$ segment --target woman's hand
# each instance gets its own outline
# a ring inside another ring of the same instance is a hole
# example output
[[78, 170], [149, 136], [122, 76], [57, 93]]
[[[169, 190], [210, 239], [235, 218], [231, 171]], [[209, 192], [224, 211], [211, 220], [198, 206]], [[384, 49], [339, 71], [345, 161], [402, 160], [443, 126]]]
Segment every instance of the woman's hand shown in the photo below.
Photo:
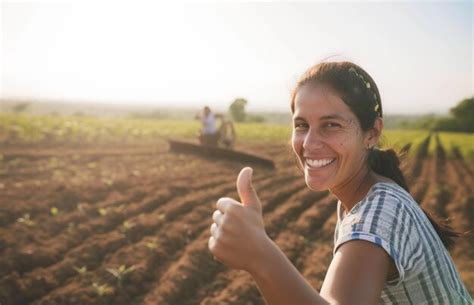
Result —
[[215, 258], [234, 269], [242, 269], [252, 273], [253, 270], [257, 269], [259, 264], [265, 256], [265, 252], [271, 242], [265, 231], [263, 221], [261, 203], [252, 185], [252, 168], [248, 167], [242, 169], [237, 179], [237, 189], [241, 202], [235, 200], [230, 198], [221, 198], [216, 202], [217, 209], [212, 216], [214, 222], [211, 226], [211, 236], [207, 245]]

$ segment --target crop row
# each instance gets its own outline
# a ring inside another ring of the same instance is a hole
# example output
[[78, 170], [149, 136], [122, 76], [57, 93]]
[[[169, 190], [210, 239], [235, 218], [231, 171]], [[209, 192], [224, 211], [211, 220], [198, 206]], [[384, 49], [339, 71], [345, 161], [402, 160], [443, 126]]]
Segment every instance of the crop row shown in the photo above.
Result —
[[[148, 145], [160, 143], [160, 139], [165, 139], [170, 137], [187, 138], [196, 138], [200, 127], [198, 121], [159, 120], [136, 118], [105, 118], [73, 116], [38, 116], [22, 114], [0, 113], [0, 144], [7, 145], [21, 145], [42, 144], [59, 145], [112, 144], [139, 143], [143, 145]], [[272, 141], [287, 142], [291, 136], [291, 125], [253, 123], [251, 124], [236, 124], [236, 132], [238, 140], [242, 142], [249, 141]], [[380, 146], [385, 147], [392, 147], [401, 148], [409, 143], [415, 147], [419, 145], [427, 135], [427, 131], [415, 130], [385, 130]], [[440, 133], [440, 138], [449, 155], [453, 149], [457, 149], [465, 158], [474, 159], [474, 134], [448, 133]], [[430, 154], [433, 153], [434, 146], [429, 149]]]

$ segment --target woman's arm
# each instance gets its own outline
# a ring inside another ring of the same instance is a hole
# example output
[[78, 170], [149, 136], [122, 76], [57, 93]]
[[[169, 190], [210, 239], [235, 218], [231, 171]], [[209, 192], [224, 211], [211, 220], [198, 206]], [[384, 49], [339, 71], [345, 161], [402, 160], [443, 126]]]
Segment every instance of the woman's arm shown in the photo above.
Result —
[[231, 268], [246, 270], [253, 276], [268, 305], [345, 304], [357, 305], [362, 304], [367, 305], [379, 303], [381, 292], [386, 280], [390, 263], [390, 259], [387, 253], [381, 248], [372, 243], [360, 240], [352, 240], [341, 245], [338, 249], [329, 268], [320, 294], [314, 289], [309, 284], [272, 240], [265, 233], [260, 202], [251, 182], [252, 169], [243, 169], [239, 175], [237, 182], [237, 187], [242, 203], [229, 198], [220, 198], [217, 203], [217, 209], [213, 215], [214, 222], [211, 226], [211, 236], [209, 240], [209, 249], [216, 258]]
[[278, 247], [272, 242], [268, 243], [265, 257], [254, 271], [250, 272], [257, 284], [268, 305], [278, 305], [299, 304], [303, 305], [338, 304], [364, 305], [379, 304], [381, 292], [386, 280], [390, 262], [390, 258], [382, 248], [365, 241], [355, 240], [343, 244], [336, 253], [331, 263], [321, 290], [320, 294], [314, 289], [309, 284]]
[[317, 292], [306, 280], [293, 265], [286, 256], [273, 241], [269, 240], [265, 247], [266, 255], [261, 263], [255, 271], [250, 272], [266, 301], [270, 305], [287, 305], [291, 304], [310, 305], [325, 305], [330, 304], [323, 298]]
[[382, 247], [376, 245], [370, 242], [362, 240], [351, 240], [341, 245], [336, 252], [331, 262], [321, 289], [321, 295], [332, 304], [379, 304], [382, 290], [387, 280], [392, 260]]

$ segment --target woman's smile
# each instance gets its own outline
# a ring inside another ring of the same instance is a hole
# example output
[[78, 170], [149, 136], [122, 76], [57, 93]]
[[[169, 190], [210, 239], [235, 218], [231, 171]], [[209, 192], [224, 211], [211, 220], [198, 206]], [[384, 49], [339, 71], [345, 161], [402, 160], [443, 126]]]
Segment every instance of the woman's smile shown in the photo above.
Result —
[[308, 158], [306, 158], [305, 161], [305, 170], [309, 170], [310, 171], [322, 169], [326, 168], [332, 164], [333, 164], [336, 159], [336, 158], [313, 159]]

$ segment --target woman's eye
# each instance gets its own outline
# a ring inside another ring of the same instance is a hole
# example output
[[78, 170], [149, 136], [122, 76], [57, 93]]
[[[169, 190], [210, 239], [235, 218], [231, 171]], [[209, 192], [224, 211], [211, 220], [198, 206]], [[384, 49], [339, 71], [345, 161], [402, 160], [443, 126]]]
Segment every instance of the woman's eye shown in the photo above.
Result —
[[329, 122], [325, 124], [324, 127], [331, 128], [337, 128], [341, 126], [340, 124], [332, 122]]
[[307, 128], [308, 125], [306, 123], [300, 122], [298, 122], [294, 124], [294, 128], [297, 129], [303, 129]]

